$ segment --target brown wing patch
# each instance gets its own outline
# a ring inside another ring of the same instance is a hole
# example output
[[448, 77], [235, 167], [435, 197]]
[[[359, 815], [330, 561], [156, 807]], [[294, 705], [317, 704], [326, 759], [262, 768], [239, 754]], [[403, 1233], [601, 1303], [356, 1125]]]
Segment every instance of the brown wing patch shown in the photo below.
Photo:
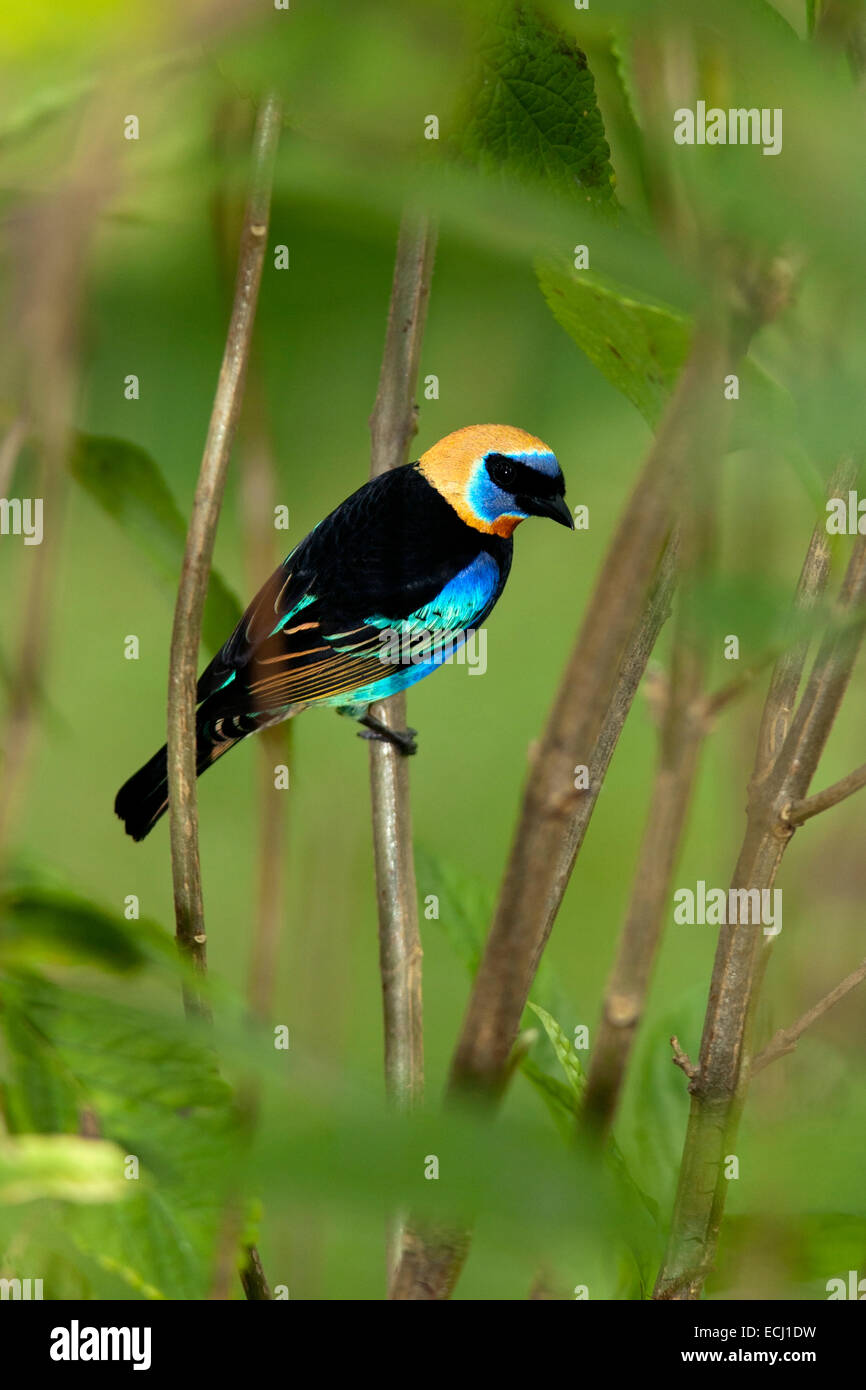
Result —
[[[255, 659], [255, 676], [248, 688], [256, 708], [265, 709], [331, 698], [387, 677], [394, 665], [381, 659], [381, 639], [379, 631], [363, 627], [338, 635], [341, 650], [328, 644]], [[258, 670], [271, 665], [283, 667], [259, 676]], [[361, 641], [348, 644], [344, 639], [362, 633]]]

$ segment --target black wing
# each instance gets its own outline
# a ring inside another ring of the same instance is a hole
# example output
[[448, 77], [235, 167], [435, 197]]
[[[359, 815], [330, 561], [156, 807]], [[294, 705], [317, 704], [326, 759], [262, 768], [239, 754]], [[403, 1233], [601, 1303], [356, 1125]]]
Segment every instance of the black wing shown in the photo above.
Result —
[[350, 692], [387, 675], [389, 667], [382, 661], [381, 629], [365, 620], [375, 616], [397, 623], [436, 598], [444, 586], [486, 549], [497, 562], [504, 585], [511, 559], [511, 541], [481, 534], [466, 525], [412, 464], [371, 480], [336, 509], [300, 543], [257, 594], [235, 631], [199, 679], [198, 701], [222, 691], [219, 708], [227, 713], [271, 709]]

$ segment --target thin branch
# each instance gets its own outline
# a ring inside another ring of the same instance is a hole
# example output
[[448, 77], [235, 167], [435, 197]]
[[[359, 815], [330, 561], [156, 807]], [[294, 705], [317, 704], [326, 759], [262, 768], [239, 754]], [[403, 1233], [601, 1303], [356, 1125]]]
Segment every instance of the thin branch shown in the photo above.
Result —
[[[264, 101], [259, 113], [254, 140], [255, 165], [241, 239], [233, 306], [188, 534], [175, 611], [169, 667], [168, 700], [168, 776], [171, 850], [177, 939], [182, 956], [191, 962], [196, 975], [206, 973], [206, 939], [199, 860], [196, 785], [196, 680], [202, 615], [230, 454], [239, 415], [266, 246], [273, 169], [281, 121], [281, 105], [272, 95]], [[188, 1016], [208, 1017], [208, 1009], [200, 988], [184, 985], [184, 1001]]]
[[[759, 732], [753, 779], [759, 780], [769, 773], [787, 734], [809, 649], [809, 638], [804, 636], [786, 648], [775, 664], [764, 706]], [[825, 523], [820, 518], [815, 526], [796, 588], [793, 606], [794, 616], [813, 612], [826, 590], [831, 558], [831, 546]], [[830, 480], [827, 491], [827, 499], [845, 496], [857, 477], [852, 462], [845, 460], [837, 467]]]
[[[420, 1097], [423, 1085], [423, 1050], [420, 940], [411, 827], [408, 761], [391, 743], [370, 742], [370, 769], [379, 920], [379, 937], [385, 1033], [385, 1073], [388, 1096], [400, 1106], [409, 1106]], [[435, 233], [428, 220], [406, 217], [401, 224], [379, 385], [371, 419], [371, 478], [406, 462], [416, 426], [415, 394], [435, 247]], [[405, 696], [395, 696], [372, 707], [375, 717], [391, 728], [406, 728]]]
[[[258, 114], [254, 139], [254, 167], [241, 236], [237, 272], [231, 315], [188, 533], [174, 617], [169, 666], [167, 723], [170, 834], [177, 940], [181, 956], [192, 963], [194, 975], [202, 977], [206, 974], [206, 939], [199, 858], [196, 783], [196, 679], [202, 618], [216, 533], [232, 445], [239, 417], [266, 247], [274, 166], [281, 123], [281, 105], [274, 96], [266, 97]], [[269, 1297], [257, 1250], [249, 1246], [242, 1278], [248, 1299]], [[198, 984], [184, 983], [184, 1005], [188, 1018], [210, 1019], [209, 1007]]]
[[271, 1291], [257, 1251], [254, 1247], [250, 1247], [247, 1253], [248, 1257], [245, 1265], [241, 1272], [241, 1279], [247, 1301], [268, 1301], [272, 1299]]
[[749, 666], [739, 675], [715, 691], [706, 695], [701, 702], [701, 712], [705, 721], [710, 725], [717, 716], [742, 694], [751, 687], [756, 679], [768, 666], [777, 661], [780, 653], [779, 648], [767, 652], [759, 659]]
[[[252, 1016], [265, 1024], [270, 1019], [286, 905], [286, 863], [290, 792], [274, 787], [275, 766], [285, 765], [291, 778], [294, 720], [263, 729], [258, 736], [259, 829], [257, 907], [250, 949], [247, 998]], [[253, 351], [247, 392], [248, 402], [239, 430], [246, 569], [252, 592], [261, 582], [262, 570], [271, 571], [284, 559], [284, 553], [278, 554], [274, 527], [275, 471], [272, 442], [268, 425], [267, 404], [261, 370]]]
[[[258, 767], [259, 836], [256, 910], [250, 945], [247, 996], [252, 1017], [265, 1023], [270, 1018], [280, 941], [285, 913], [286, 838], [290, 798], [274, 786], [274, 766], [285, 763], [291, 776], [293, 720], [262, 729], [255, 741]], [[273, 522], [276, 497], [276, 469], [262, 365], [253, 342], [247, 378], [245, 407], [239, 422], [237, 453], [240, 463], [245, 575], [251, 593], [259, 587], [263, 572], [271, 572], [285, 557], [285, 550], [279, 551]], [[215, 182], [212, 203], [214, 236], [225, 290], [230, 302], [236, 268], [238, 229], [243, 226], [245, 191], [233, 172], [242, 166], [237, 154], [248, 147], [253, 131], [254, 114], [240, 97], [229, 96], [217, 107], [212, 138], [223, 176]], [[255, 1107], [250, 1095], [247, 1108]]]
[[[279, 762], [291, 766], [292, 720], [260, 730], [256, 743], [260, 810], [259, 827], [257, 903], [249, 956], [247, 998], [251, 1018], [265, 1024], [270, 1018], [285, 905], [287, 797], [274, 788], [274, 768]], [[263, 567], [267, 572], [280, 562], [272, 523], [275, 494], [273, 449], [267, 421], [267, 403], [260, 362], [252, 343], [248, 368], [245, 407], [238, 424], [238, 453], [240, 457], [245, 570], [251, 591], [259, 585]], [[227, 293], [231, 297], [237, 255], [236, 230], [244, 226], [244, 191], [233, 188], [227, 172], [214, 189], [213, 216], [216, 244]], [[243, 1213], [236, 1199], [231, 1201], [225, 1216], [210, 1296], [214, 1299], [230, 1298], [237, 1271], [237, 1252], [243, 1229]], [[217, 154], [224, 164], [234, 166], [235, 143], [246, 146], [252, 136], [251, 121], [243, 102], [229, 97], [216, 112], [215, 131]], [[240, 1276], [245, 1296], [249, 1301], [269, 1301], [272, 1296], [256, 1246], [246, 1246]], [[259, 1086], [256, 1077], [241, 1078], [238, 1088], [238, 1112], [247, 1135], [253, 1132], [259, 1105]]]
[[[370, 742], [370, 773], [374, 850], [378, 906], [380, 970], [383, 996], [385, 1079], [389, 1100], [406, 1109], [421, 1100], [424, 1074], [422, 964], [412, 834], [408, 760], [393, 743]], [[371, 444], [371, 478], [408, 462], [410, 444], [417, 428], [416, 389], [437, 236], [428, 218], [406, 215], [400, 227], [383, 355], [376, 398], [370, 420]], [[406, 729], [406, 695], [399, 694], [370, 707], [372, 715], [388, 728]], [[396, 1215], [389, 1222], [387, 1265], [390, 1286], [404, 1247], [404, 1222]]]
[[604, 994], [602, 1013], [591, 1054], [582, 1114], [596, 1136], [608, 1135], [619, 1100], [638, 1027], [644, 1012], [653, 968], [661, 941], [670, 883], [686, 820], [707, 725], [690, 711], [701, 680], [701, 663], [695, 651], [676, 653], [682, 673], [673, 687], [675, 697], [663, 733], [660, 761], [654, 780], [634, 881], [611, 976]]
[[704, 625], [696, 608], [696, 585], [706, 580], [714, 556], [716, 482], [724, 451], [729, 414], [717, 411], [706, 420], [701, 466], [687, 477], [688, 500], [680, 524], [682, 582], [665, 708], [662, 720], [659, 756], [633, 886], [591, 1056], [581, 1115], [596, 1140], [608, 1137], [619, 1101], [662, 936], [671, 878], [685, 827], [703, 742], [710, 727], [701, 707], [707, 644]]
[[850, 773], [845, 777], [818, 793], [794, 803], [784, 810], [784, 816], [789, 825], [798, 826], [815, 815], [834, 806], [866, 785], [866, 763]]
[[675, 1035], [670, 1038], [670, 1043], [673, 1055], [671, 1059], [674, 1065], [680, 1068], [690, 1081], [697, 1075], [698, 1069], [691, 1061], [680, 1045], [678, 1038]]
[[[643, 612], [636, 625], [622, 659], [615, 690], [588, 763], [588, 790], [578, 809], [580, 821], [575, 830], [578, 841], [582, 841], [621, 732], [660, 630], [668, 616], [676, 577], [676, 542], [673, 536], [666, 547]], [[449, 1298], [469, 1249], [469, 1234], [463, 1229], [444, 1228], [427, 1230], [407, 1233], [406, 1249], [390, 1294], [390, 1298], [421, 1301]], [[513, 1071], [511, 1063], [521, 1046], [519, 1038], [507, 1061], [502, 1085], [506, 1085]]]
[[473, 989], [452, 1067], [452, 1088], [497, 1092], [537, 968], [579, 851], [598, 789], [576, 787], [575, 766], [589, 765], [620, 678], [624, 651], [642, 611], [671, 524], [674, 490], [693, 456], [711, 398], [723, 376], [728, 353], [714, 327], [705, 326], [696, 332], [690, 355], [639, 480], [626, 507], [609, 549], [543, 736], [526, 790], [496, 913]]
[[805, 1013], [792, 1025], [786, 1029], [780, 1029], [756, 1057], [751, 1065], [751, 1077], [776, 1059], [793, 1051], [803, 1033], [857, 986], [866, 979], [866, 957], [860, 965]]
[[[646, 463], [612, 540], [536, 757], [525, 793], [494, 920], [471, 994], [450, 1074], [449, 1093], [471, 1093], [492, 1102], [497, 1099], [534, 975], [567, 886], [599, 789], [583, 785], [574, 777], [577, 766], [591, 766], [622, 681], [630, 640], [634, 637], [671, 527], [677, 486], [699, 457], [707, 419], [719, 408], [719, 386], [736, 351], [736, 340], [747, 326], [739, 310], [734, 313], [733, 333], [719, 332], [719, 323], [729, 324], [729, 311], [713, 304], [695, 330], [687, 360], [665, 412]], [[437, 1248], [430, 1251], [439, 1286], [447, 1291], [457, 1277], [464, 1256], [458, 1240], [443, 1261]], [[413, 1252], [414, 1275], [419, 1291], [431, 1285], [422, 1253]], [[400, 1272], [404, 1298], [429, 1296], [412, 1290], [411, 1276]], [[763, 303], [754, 318], [770, 316]]]
[[[724, 1155], [732, 1151], [748, 1083], [748, 1057], [755, 1010], [771, 944], [758, 925], [734, 922], [721, 927], [703, 1033], [698, 1073], [691, 1084], [692, 1100], [667, 1251], [654, 1293], [656, 1299], [697, 1300], [714, 1259], [725, 1202]], [[802, 643], [779, 660], [771, 681], [761, 725], [749, 798], [746, 833], [732, 880], [732, 892], [771, 890], [787, 844], [795, 831], [784, 819], [785, 808], [804, 798], [840, 706], [863, 635], [866, 594], [866, 538], [858, 536], [832, 616], [795, 715], [790, 718], [807, 653]], [[818, 602], [828, 579], [830, 552], [824, 522], [817, 522], [797, 589], [797, 606], [808, 609]], [[830, 490], [839, 489], [838, 473]]]
[[[608, 1135], [625, 1081], [626, 1069], [647, 998], [653, 967], [660, 947], [673, 870], [684, 831], [698, 769], [701, 747], [715, 716], [751, 682], [770, 656], [713, 695], [702, 694], [706, 644], [703, 625], [694, 605], [694, 583], [701, 581], [709, 570], [713, 548], [715, 496], [713, 486], [724, 450], [729, 416], [715, 417], [716, 432], [706, 428], [701, 473], [692, 477], [691, 520], [680, 523], [684, 538], [682, 610], [676, 636], [662, 730], [661, 748], [635, 879], [610, 981], [606, 989], [602, 1017], [592, 1051], [582, 1114], [598, 1137]], [[748, 345], [745, 334], [740, 342], [744, 352]]]

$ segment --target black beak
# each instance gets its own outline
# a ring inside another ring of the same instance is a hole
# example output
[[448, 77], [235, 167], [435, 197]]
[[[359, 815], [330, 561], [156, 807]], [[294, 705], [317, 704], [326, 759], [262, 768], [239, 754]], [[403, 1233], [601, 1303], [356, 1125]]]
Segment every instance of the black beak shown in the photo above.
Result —
[[529, 514], [547, 517], [569, 528], [574, 530], [574, 521], [570, 508], [562, 495], [547, 497], [538, 497], [518, 499], [522, 510], [526, 510]]

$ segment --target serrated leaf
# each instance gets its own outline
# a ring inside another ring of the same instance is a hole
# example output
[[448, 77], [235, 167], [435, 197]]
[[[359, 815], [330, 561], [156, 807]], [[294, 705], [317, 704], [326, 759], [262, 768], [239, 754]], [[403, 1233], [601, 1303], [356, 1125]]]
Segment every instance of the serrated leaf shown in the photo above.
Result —
[[12, 979], [3, 978], [3, 1005], [0, 1015], [5, 1057], [4, 1075], [0, 1084], [0, 1099], [6, 1127], [13, 1135], [30, 1131], [48, 1133], [75, 1133], [78, 1129], [80, 1096], [73, 1078], [49, 1040], [28, 1015]]
[[474, 976], [480, 961], [487, 926], [491, 918], [494, 901], [492, 889], [480, 879], [420, 849], [416, 858], [416, 874], [419, 895], [422, 901], [433, 893], [438, 899], [438, 916], [435, 920], [466, 969]]
[[[186, 525], [169, 488], [156, 463], [145, 450], [129, 442], [114, 438], [82, 434], [77, 437], [68, 463], [72, 476], [97, 503], [149, 557], [158, 576], [174, 590], [178, 583], [185, 545]], [[218, 572], [212, 568], [202, 623], [202, 641], [209, 650], [216, 651], [227, 639], [240, 619], [242, 610], [237, 598]]]
[[584, 53], [570, 37], [557, 30], [529, 5], [502, 5], [481, 39], [478, 64], [459, 143], [460, 152], [486, 171], [495, 171], [543, 181], [548, 188], [581, 198], [594, 206], [612, 208], [614, 176], [592, 76]]
[[579, 1058], [569, 1039], [555, 1019], [544, 1009], [530, 1001], [527, 1006], [534, 1012], [541, 1022], [553, 1047], [573, 1094], [579, 1098], [583, 1092], [586, 1080]]
[[[149, 1185], [131, 1193], [121, 1209], [114, 1211], [97, 1210], [76, 1216], [74, 1222], [67, 1222], [68, 1233], [76, 1248], [122, 1281], [135, 1295], [148, 1300], [167, 1299], [189, 1300], [206, 1297], [209, 1272], [195, 1241], [191, 1240], [186, 1224], [175, 1212], [175, 1203]], [[128, 1182], [128, 1189], [139, 1189], [140, 1183]]]
[[574, 1140], [579, 1109], [576, 1096], [571, 1087], [545, 1071], [527, 1056], [521, 1062], [521, 1070], [539, 1094], [547, 1107], [563, 1139], [567, 1142]]
[[10, 977], [4, 984], [4, 1012], [24, 1020], [31, 1036], [40, 1040], [40, 1061], [51, 1057], [72, 1088], [79, 1107], [93, 1110], [102, 1137], [122, 1145], [122, 1153], [138, 1159], [139, 1180], [129, 1182], [130, 1200], [121, 1219], [95, 1210], [68, 1222], [66, 1233], [73, 1246], [142, 1297], [205, 1298], [213, 1252], [227, 1202], [239, 1184], [241, 1137], [232, 1091], [220, 1076], [211, 1050], [190, 1033], [181, 1019], [133, 1008], [127, 1003], [80, 993], [34, 976]]

